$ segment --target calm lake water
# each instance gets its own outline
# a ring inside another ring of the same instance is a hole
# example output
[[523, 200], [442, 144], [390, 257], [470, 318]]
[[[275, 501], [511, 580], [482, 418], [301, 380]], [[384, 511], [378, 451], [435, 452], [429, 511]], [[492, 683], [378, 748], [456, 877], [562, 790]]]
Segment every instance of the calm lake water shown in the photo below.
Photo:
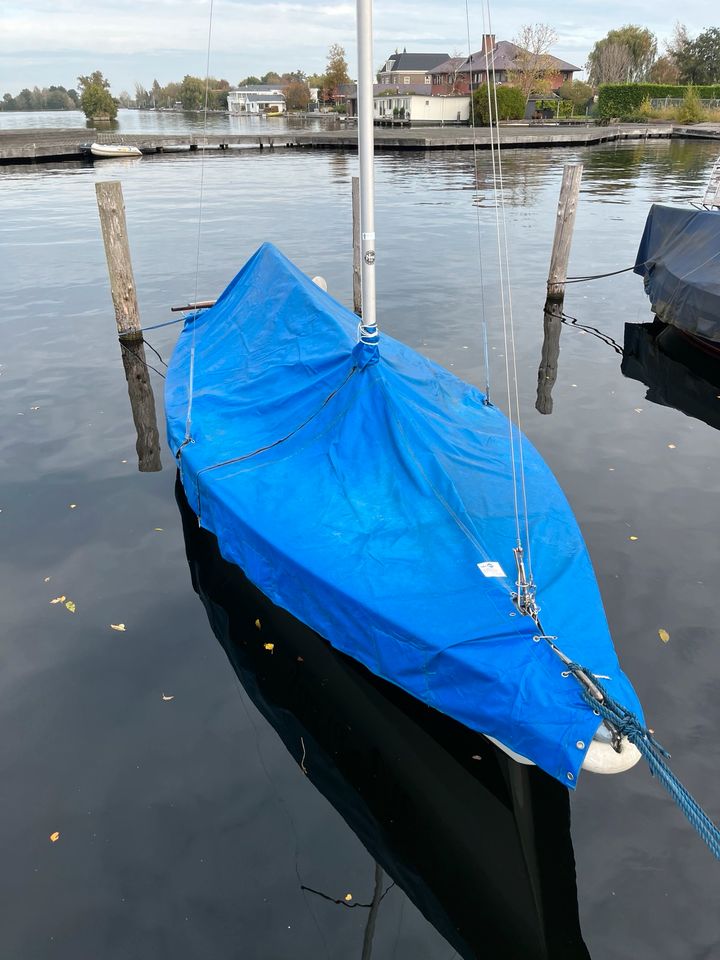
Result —
[[[187, 132], [197, 133], [203, 129], [205, 122], [202, 112], [168, 111], [147, 111], [119, 109], [117, 120], [111, 124], [88, 121], [82, 111], [20, 111], [0, 112], [0, 131], [10, 129], [51, 128], [78, 128], [97, 129], [102, 132], [116, 131], [121, 134], [132, 133], [157, 133], [169, 135]], [[295, 115], [268, 119], [263, 116], [231, 116], [225, 113], [208, 113], [206, 127], [208, 133], [233, 132], [268, 132], [299, 128], [308, 130], [325, 129], [339, 126], [341, 122], [337, 114], [321, 114], [302, 116]]]
[[[95, 181], [120, 177], [123, 183], [136, 280], [145, 325], [170, 319], [169, 306], [194, 298], [200, 160], [192, 156], [0, 169], [2, 473], [0, 479], [2, 631], [0, 683], [1, 956], [11, 958], [340, 958], [362, 956], [369, 911], [375, 880], [376, 861], [386, 865], [372, 957], [446, 960], [463, 954], [441, 923], [431, 924], [407, 896], [418, 876], [366, 841], [374, 829], [353, 799], [370, 793], [377, 771], [344, 792], [336, 784], [332, 756], [321, 776], [313, 742], [302, 759], [294, 731], [312, 726], [279, 698], [274, 727], [257, 708], [264, 683], [283, 679], [250, 663], [240, 686], [191, 583], [174, 486], [174, 461], [163, 447], [163, 471], [140, 474], [95, 205]], [[672, 767], [717, 823], [720, 817], [717, 689], [720, 669], [716, 608], [720, 436], [706, 421], [647, 399], [648, 388], [622, 375], [617, 351], [581, 329], [564, 326], [552, 416], [534, 410], [545, 282], [563, 162], [585, 164], [570, 275], [601, 273], [632, 265], [650, 203], [699, 199], [718, 145], [659, 142], [574, 150], [536, 150], [504, 153], [523, 427], [559, 478], [588, 541], [620, 657], [643, 702], [649, 723], [673, 755]], [[578, 900], [558, 881], [559, 915], [577, 916], [589, 954], [597, 960], [710, 960], [720, 954], [717, 863], [642, 764], [618, 779], [584, 775], [570, 804]], [[450, 153], [381, 155], [377, 162], [378, 302], [383, 328], [470, 380], [483, 385], [472, 156]], [[272, 240], [309, 274], [322, 274], [338, 300], [351, 304], [351, 181], [357, 157], [341, 153], [248, 152], [207, 158], [197, 294], [214, 298], [262, 240]], [[565, 311], [622, 345], [625, 326], [652, 320], [640, 278], [629, 273], [568, 288]], [[489, 158], [483, 154], [480, 205], [493, 377], [500, 406], [504, 347], [499, 327]], [[406, 862], [449, 829], [466, 799], [470, 849], [501, 830], [491, 813], [457, 788], [441, 814], [406, 836]], [[513, 877], [501, 869], [494, 883], [454, 871], [459, 853], [449, 846], [446, 861], [435, 866], [448, 899], [514, 900]], [[179, 328], [170, 326], [147, 335], [166, 360]], [[339, 694], [339, 679], [320, 679], [311, 706]], [[489, 942], [472, 956], [527, 957]], [[417, 756], [418, 769], [439, 770], [443, 762], [428, 748]], [[162, 379], [152, 374], [162, 434]], [[208, 604], [219, 632], [226, 614]], [[422, 741], [409, 738], [403, 761]]]

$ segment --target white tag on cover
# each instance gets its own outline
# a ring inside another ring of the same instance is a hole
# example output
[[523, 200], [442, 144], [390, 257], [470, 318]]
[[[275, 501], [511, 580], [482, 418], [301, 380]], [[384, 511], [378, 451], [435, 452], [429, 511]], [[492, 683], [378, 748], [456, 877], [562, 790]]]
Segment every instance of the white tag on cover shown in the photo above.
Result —
[[499, 562], [489, 561], [487, 562], [482, 562], [477, 564], [478, 569], [482, 572], [485, 577], [489, 577], [504, 578], [506, 575]]

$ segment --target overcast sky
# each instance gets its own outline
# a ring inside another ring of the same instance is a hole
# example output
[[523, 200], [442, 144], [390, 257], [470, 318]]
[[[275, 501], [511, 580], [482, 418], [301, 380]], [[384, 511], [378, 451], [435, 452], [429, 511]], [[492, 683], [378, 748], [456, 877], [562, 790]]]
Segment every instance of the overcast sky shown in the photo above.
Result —
[[[77, 75], [99, 69], [110, 79], [113, 93], [133, 92], [136, 80], [149, 87], [155, 77], [163, 84], [189, 74], [204, 76], [210, 0], [28, 0], [2, 0], [0, 7], [0, 92], [18, 93], [24, 86], [75, 85]], [[322, 73], [329, 44], [337, 42], [345, 47], [351, 75], [355, 76], [354, 3], [341, 2], [266, 2], [258, 0], [215, 0], [210, 72], [233, 83], [250, 74], [299, 69]], [[718, 22], [716, 0], [693, 0], [689, 9], [665, 0], [605, 0], [557, 0], [544, 4], [505, 1], [490, 6], [496, 38], [511, 40], [521, 25], [541, 20], [552, 25], [560, 37], [553, 53], [582, 67], [592, 44], [609, 30], [630, 22], [649, 27], [661, 41], [670, 35], [679, 10], [692, 35]], [[417, 52], [467, 52], [465, 0], [375, 0], [375, 60], [378, 65], [397, 48]], [[470, 0], [472, 48], [478, 49], [483, 29], [480, 3]]]

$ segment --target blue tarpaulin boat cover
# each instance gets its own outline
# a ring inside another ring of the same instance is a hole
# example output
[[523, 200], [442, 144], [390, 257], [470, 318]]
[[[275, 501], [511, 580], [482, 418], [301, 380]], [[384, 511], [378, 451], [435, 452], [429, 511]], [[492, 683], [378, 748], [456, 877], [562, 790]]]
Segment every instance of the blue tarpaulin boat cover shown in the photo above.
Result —
[[[339, 649], [428, 704], [480, 732], [491, 735], [572, 788], [599, 720], [582, 698], [580, 685], [513, 602], [516, 531], [507, 418], [479, 391], [385, 334], [378, 345], [357, 343], [357, 317], [314, 284], [270, 244], [255, 253], [212, 308], [188, 320], [176, 346], [167, 376], [166, 399], [169, 444], [177, 455], [185, 493], [202, 526], [216, 534], [223, 557], [236, 564], [270, 598]], [[534, 573], [543, 626], [568, 656], [601, 676], [612, 697], [643, 717], [634, 691], [618, 665], [592, 567], [574, 516], [555, 479], [530, 443], [523, 440]], [[193, 341], [195, 350], [190, 433], [193, 441], [185, 444]]]
[[641, 275], [654, 313], [665, 323], [672, 324], [689, 333], [711, 340], [720, 341], [720, 212], [707, 210], [653, 205], [649, 212], [636, 260], [634, 272]]

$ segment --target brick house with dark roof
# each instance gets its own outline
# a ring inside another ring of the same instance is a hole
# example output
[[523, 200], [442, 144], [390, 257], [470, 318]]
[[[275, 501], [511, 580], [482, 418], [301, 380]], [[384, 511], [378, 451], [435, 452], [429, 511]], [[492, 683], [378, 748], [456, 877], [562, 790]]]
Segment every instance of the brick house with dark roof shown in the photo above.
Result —
[[[498, 84], [507, 83], [512, 72], [519, 72], [523, 67], [516, 62], [522, 48], [509, 41], [496, 41], [494, 35], [487, 34], [483, 38], [482, 48], [457, 64], [458, 58], [449, 58], [444, 62], [437, 65], [432, 71], [432, 94], [437, 95], [455, 93], [467, 94], [472, 89], [486, 82], [488, 69], [492, 80], [493, 73]], [[547, 56], [556, 71], [551, 80], [551, 89], [556, 89], [568, 80], [572, 80], [574, 73], [582, 69], [556, 57]]]
[[400, 53], [396, 52], [389, 57], [377, 75], [377, 79], [380, 84], [402, 87], [412, 84], [430, 84], [434, 67], [447, 61], [450, 56], [446, 53], [408, 53], [404, 51]]

